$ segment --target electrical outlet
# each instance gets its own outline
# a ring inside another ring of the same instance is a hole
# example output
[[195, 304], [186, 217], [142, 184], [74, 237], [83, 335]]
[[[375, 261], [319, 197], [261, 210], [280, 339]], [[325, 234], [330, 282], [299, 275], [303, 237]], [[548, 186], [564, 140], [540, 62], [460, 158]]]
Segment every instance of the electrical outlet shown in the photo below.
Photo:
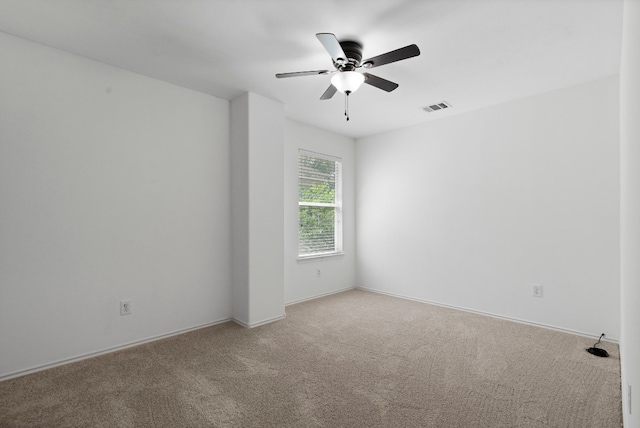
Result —
[[321, 269], [316, 269], [316, 275], [317, 277], [321, 277]]
[[120, 314], [121, 316], [126, 315], [130, 315], [132, 312], [131, 300], [124, 300], [120, 302]]
[[538, 284], [532, 284], [532, 296], [535, 297], [542, 297], [543, 295], [543, 290], [542, 285]]

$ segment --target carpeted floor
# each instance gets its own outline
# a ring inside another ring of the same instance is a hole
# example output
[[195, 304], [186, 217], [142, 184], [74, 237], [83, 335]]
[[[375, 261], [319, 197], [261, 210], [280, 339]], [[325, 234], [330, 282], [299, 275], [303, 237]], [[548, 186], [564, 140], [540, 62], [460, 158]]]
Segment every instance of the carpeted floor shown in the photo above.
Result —
[[362, 291], [354, 290], [287, 307], [286, 319], [250, 330], [228, 323], [6, 381], [0, 383], [0, 427], [449, 427], [622, 427], [619, 347], [608, 342], [601, 345], [612, 357], [600, 359], [584, 351], [596, 340], [541, 328]]

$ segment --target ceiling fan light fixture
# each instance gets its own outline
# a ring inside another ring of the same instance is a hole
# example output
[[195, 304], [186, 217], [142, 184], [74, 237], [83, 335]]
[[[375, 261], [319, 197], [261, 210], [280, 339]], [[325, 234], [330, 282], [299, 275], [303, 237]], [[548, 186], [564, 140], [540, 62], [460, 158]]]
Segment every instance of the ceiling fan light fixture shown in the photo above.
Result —
[[365, 79], [364, 75], [358, 72], [354, 71], [345, 71], [335, 74], [331, 79], [331, 83], [339, 92], [344, 93], [353, 93], [361, 86]]

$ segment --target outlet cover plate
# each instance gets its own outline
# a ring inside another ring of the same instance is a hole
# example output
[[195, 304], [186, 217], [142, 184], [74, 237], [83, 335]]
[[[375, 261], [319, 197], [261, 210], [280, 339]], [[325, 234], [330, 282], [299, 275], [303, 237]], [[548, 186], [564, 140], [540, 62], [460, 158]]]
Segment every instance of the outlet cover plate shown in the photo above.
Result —
[[543, 290], [542, 285], [538, 284], [532, 284], [532, 296], [535, 297], [542, 297], [543, 295]]
[[126, 315], [130, 315], [132, 312], [131, 300], [124, 300], [120, 302], [120, 315], [122, 316]]

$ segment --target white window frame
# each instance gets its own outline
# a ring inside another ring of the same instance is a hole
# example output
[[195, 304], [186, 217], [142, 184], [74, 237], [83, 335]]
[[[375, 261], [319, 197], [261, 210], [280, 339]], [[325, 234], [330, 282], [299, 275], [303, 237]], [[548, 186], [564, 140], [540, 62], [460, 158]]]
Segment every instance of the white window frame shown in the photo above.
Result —
[[[318, 159], [331, 161], [336, 163], [337, 169], [335, 189], [335, 203], [303, 202], [298, 199], [298, 249], [300, 248], [300, 218], [299, 214], [301, 206], [332, 207], [335, 209], [334, 222], [334, 249], [330, 251], [302, 255], [298, 250], [298, 260], [304, 260], [343, 255], [343, 222], [342, 189], [343, 163], [341, 158], [335, 156], [302, 149], [298, 149], [298, 166], [300, 155]], [[297, 179], [300, 180], [300, 172], [298, 169]], [[298, 181], [298, 193], [300, 189]]]

